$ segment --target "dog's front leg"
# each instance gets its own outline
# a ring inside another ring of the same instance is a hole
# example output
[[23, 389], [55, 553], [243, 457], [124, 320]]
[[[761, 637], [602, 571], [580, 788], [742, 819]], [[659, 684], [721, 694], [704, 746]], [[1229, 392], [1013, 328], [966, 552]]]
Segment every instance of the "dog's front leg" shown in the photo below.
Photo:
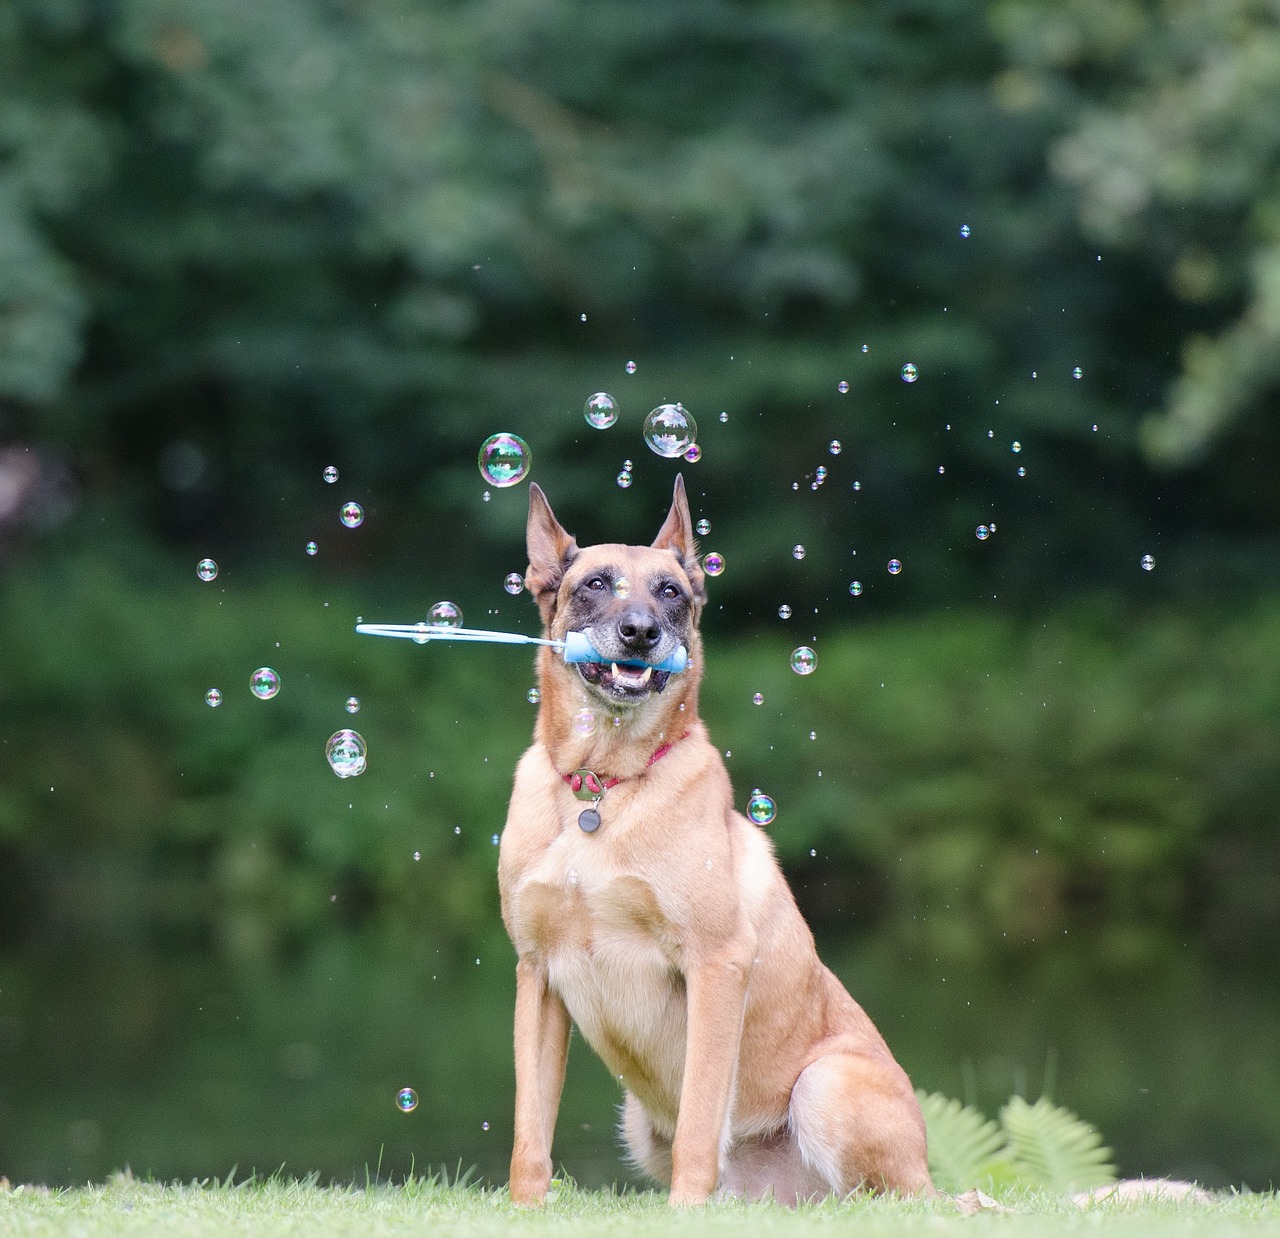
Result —
[[743, 1010], [753, 948], [693, 966], [686, 975], [687, 999], [687, 1025], [685, 1062], [672, 1155], [672, 1183], [669, 1201], [673, 1207], [704, 1204], [717, 1185], [720, 1154], [740, 1047]]
[[514, 1142], [510, 1171], [510, 1194], [513, 1201], [526, 1204], [541, 1203], [549, 1187], [552, 1168], [550, 1152], [564, 1078], [569, 1039], [570, 1020], [562, 1000], [549, 988], [544, 960], [525, 955], [518, 960], [514, 1039], [516, 1084]]

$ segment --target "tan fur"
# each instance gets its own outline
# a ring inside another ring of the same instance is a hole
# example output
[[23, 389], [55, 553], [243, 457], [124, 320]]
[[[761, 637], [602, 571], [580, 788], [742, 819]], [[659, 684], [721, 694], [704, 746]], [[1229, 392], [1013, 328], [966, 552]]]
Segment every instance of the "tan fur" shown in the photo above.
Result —
[[[518, 954], [515, 1027], [516, 1105], [510, 1193], [520, 1203], [538, 1203], [550, 1186], [552, 1141], [572, 1020], [626, 1090], [621, 1131], [635, 1165], [669, 1186], [671, 1204], [701, 1204], [715, 1191], [790, 1202], [858, 1189], [930, 1192], [923, 1121], [911, 1085], [867, 1015], [820, 960], [764, 832], [735, 810], [727, 771], [696, 712], [703, 653], [696, 625], [705, 593], [682, 482], [679, 478], [671, 511], [653, 547], [604, 544], [580, 549], [555, 519], [540, 489], [531, 486], [528, 586], [540, 605], [547, 635], [563, 639], [574, 606], [598, 604], [597, 649], [624, 608], [675, 606], [652, 597], [671, 581], [689, 601], [677, 633], [663, 630], [658, 652], [677, 637], [689, 648], [690, 667], [637, 702], [613, 703], [546, 647], [537, 657], [541, 700], [534, 743], [519, 762], [500, 853], [499, 880], [504, 921]], [[591, 835], [578, 828], [582, 808], [562, 776], [582, 766], [621, 780], [598, 805], [604, 823]], [[619, 600], [586, 586], [603, 573], [608, 581], [624, 575], [631, 589]], [[593, 736], [576, 735], [570, 720], [585, 705], [600, 719]], [[653, 751], [670, 740], [670, 751], [650, 766]]]

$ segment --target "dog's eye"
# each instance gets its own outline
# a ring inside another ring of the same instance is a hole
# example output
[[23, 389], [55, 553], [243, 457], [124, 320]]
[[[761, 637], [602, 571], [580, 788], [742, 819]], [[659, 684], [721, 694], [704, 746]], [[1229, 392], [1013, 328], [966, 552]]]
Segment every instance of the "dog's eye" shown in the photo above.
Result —
[[585, 581], [585, 587], [592, 590], [598, 591], [607, 588], [606, 583], [602, 577], [598, 576], [594, 576]]
[[661, 596], [670, 600], [674, 600], [680, 596], [680, 591], [677, 586], [671, 583], [667, 583], [660, 590]]

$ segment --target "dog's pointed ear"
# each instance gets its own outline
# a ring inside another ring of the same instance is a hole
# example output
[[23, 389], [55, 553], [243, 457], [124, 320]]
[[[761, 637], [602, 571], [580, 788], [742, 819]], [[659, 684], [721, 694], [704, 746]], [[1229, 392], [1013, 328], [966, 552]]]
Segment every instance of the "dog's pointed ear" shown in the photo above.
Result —
[[698, 555], [682, 473], [676, 475], [672, 505], [664, 523], [652, 544], [654, 549], [669, 549], [674, 552], [691, 584], [697, 601], [701, 604], [706, 601], [705, 579]]
[[556, 595], [565, 572], [578, 553], [577, 541], [558, 522], [541, 488], [535, 483], [530, 483], [529, 492], [530, 503], [527, 527], [527, 547], [529, 563], [525, 579], [526, 586], [544, 612], [544, 617], [549, 617]]

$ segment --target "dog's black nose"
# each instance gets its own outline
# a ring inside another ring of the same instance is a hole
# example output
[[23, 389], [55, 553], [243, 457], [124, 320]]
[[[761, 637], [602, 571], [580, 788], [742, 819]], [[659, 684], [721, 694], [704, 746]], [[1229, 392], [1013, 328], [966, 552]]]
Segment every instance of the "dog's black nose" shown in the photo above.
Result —
[[656, 618], [652, 613], [633, 608], [624, 613], [618, 621], [618, 633], [625, 645], [632, 649], [647, 652], [657, 645], [661, 634]]

